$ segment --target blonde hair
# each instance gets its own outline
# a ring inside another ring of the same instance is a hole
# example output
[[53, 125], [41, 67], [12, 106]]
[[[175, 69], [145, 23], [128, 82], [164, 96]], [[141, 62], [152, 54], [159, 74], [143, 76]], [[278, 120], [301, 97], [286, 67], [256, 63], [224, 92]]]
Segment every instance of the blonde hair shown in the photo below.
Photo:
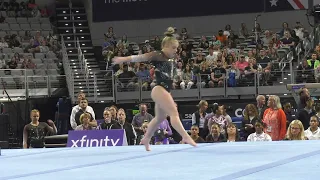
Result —
[[206, 100], [202, 100], [198, 103], [197, 107], [199, 108], [205, 105], [208, 105], [208, 102]]
[[89, 118], [89, 121], [91, 119], [91, 115], [88, 113], [84, 113], [80, 116], [80, 120], [81, 124], [83, 124], [83, 120], [85, 117]]
[[165, 37], [166, 38], [163, 38], [161, 46], [162, 46], [163, 49], [168, 43], [171, 43], [178, 40], [174, 37], [175, 29], [172, 27], [168, 27], [167, 31], [164, 33]]
[[33, 109], [32, 111], [31, 109], [30, 115], [33, 113], [39, 113], [40, 114], [39, 110], [37, 109]]
[[275, 108], [278, 109], [282, 109], [282, 107], [279, 96], [275, 95], [271, 95], [270, 94], [269, 99], [272, 98], [274, 99], [275, 103]]
[[[305, 140], [304, 127], [301, 121], [299, 120], [293, 120], [289, 125], [288, 130], [287, 128], [286, 138], [290, 140]], [[293, 139], [293, 134], [292, 136], [291, 129], [292, 125], [298, 125], [300, 129], [300, 131], [297, 137], [297, 139]]]
[[141, 127], [144, 128], [144, 127], [148, 127], [149, 122], [148, 124], [148, 122], [144, 122]]

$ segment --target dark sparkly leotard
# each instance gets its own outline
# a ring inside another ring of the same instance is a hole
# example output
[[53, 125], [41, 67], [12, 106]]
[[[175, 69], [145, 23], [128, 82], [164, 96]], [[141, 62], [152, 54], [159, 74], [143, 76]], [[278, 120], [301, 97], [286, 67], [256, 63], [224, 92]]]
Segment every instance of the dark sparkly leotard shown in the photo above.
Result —
[[156, 51], [146, 54], [148, 60], [155, 68], [155, 73], [156, 85], [164, 87], [169, 93], [172, 88], [173, 80], [172, 75], [173, 61], [169, 61], [169, 58], [161, 51]]

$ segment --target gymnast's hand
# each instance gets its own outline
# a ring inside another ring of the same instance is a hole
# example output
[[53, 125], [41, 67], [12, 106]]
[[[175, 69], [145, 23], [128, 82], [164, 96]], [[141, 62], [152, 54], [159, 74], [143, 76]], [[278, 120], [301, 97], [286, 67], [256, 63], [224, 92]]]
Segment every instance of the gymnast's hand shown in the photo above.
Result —
[[117, 64], [121, 64], [127, 61], [127, 57], [114, 57], [112, 60], [112, 64], [115, 65]]

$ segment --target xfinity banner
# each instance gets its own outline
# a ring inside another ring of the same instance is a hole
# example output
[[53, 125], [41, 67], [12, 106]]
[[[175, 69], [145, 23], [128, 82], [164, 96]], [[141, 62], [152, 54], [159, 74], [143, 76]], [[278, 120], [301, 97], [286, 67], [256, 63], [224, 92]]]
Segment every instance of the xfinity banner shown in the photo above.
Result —
[[115, 21], [126, 20], [132, 20], [155, 19], [164, 18], [204, 16], [210, 15], [231, 14], [239, 13], [262, 12], [264, 8], [264, 0], [225, 0], [221, 1], [209, 0], [141, 0], [92, 0], [93, 22]]
[[96, 147], [117, 146], [127, 146], [127, 140], [125, 132], [122, 128], [118, 130], [94, 130], [74, 131], [69, 131], [68, 135], [68, 139], [67, 146], [72, 148], [77, 147]]

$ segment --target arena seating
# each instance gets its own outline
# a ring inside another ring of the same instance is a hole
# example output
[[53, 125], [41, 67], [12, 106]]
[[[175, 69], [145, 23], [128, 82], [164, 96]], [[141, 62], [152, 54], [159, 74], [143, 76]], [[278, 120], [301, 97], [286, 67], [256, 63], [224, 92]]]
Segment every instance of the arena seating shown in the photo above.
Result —
[[[9, 93], [12, 98], [24, 98], [27, 92], [29, 96], [48, 96], [53, 95], [54, 91], [65, 86], [65, 76], [60, 75], [64, 72], [60, 71], [61, 58], [59, 58], [60, 46], [58, 42], [58, 36], [53, 32], [53, 28], [48, 17], [8, 17], [6, 11], [1, 11], [2, 16], [5, 18], [5, 22], [0, 24], [0, 37], [3, 38], [9, 42], [14, 36], [18, 40], [20, 45], [14, 46], [3, 45], [1, 48], [0, 58], [3, 63], [9, 63], [16, 53], [18, 53], [17, 64], [10, 68], [3, 66], [0, 70], [1, 81], [4, 87]], [[30, 64], [23, 62], [23, 60], [29, 57], [31, 58]], [[34, 41], [36, 36], [39, 38], [37, 42]], [[1, 94], [1, 97], [6, 97], [6, 94]], [[37, 46], [40, 49], [36, 49]]]

